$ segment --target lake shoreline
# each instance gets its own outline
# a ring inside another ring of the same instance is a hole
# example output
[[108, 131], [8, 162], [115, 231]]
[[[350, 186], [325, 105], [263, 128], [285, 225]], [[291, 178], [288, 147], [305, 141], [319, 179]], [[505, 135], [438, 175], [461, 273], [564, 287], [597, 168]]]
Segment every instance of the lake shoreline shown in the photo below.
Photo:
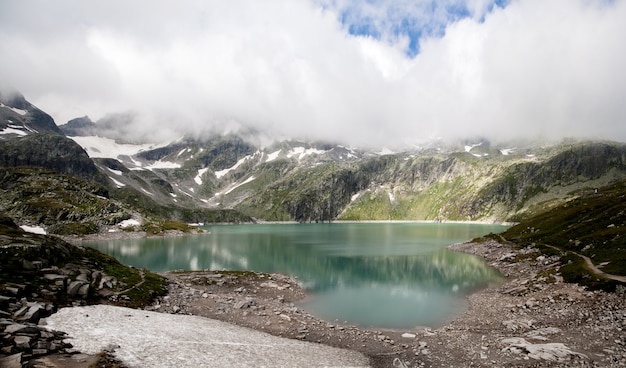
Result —
[[[244, 224], [230, 223], [212, 223], [210, 224], [190, 224], [199, 227], [189, 232], [185, 232], [177, 230], [170, 230], [166, 231], [161, 234], [149, 234], [144, 231], [127, 231], [114, 227], [108, 227], [97, 233], [82, 235], [65, 235], [49, 234], [61, 238], [68, 242], [79, 243], [102, 241], [147, 238], [163, 238], [184, 236], [205, 234], [206, 235], [211, 233], [201, 229], [202, 226], [235, 226]], [[446, 221], [424, 220], [349, 220], [343, 221], [333, 221], [325, 224], [381, 224], [388, 223], [409, 224], [413, 223], [418, 224], [466, 224], [495, 225], [512, 226], [516, 223], [506, 222], [472, 221]], [[258, 221], [254, 223], [245, 223], [245, 225], [272, 225], [295, 224], [306, 226], [307, 225], [316, 223], [301, 223], [294, 221]]]
[[626, 339], [622, 336], [626, 324], [626, 299], [622, 296], [595, 291], [591, 292], [577, 285], [562, 282], [554, 259], [544, 257], [531, 248], [521, 248], [488, 240], [482, 243], [463, 243], [450, 246], [451, 250], [472, 254], [481, 257], [505, 276], [504, 282], [473, 293], [468, 298], [469, 307], [463, 314], [444, 326], [437, 328], [418, 327], [398, 330], [362, 328], [337, 321], [324, 321], [298, 308], [294, 303], [307, 295], [296, 279], [281, 274], [242, 273], [243, 278], [236, 277], [238, 272], [227, 271], [170, 272], [165, 275], [172, 281], [168, 296], [150, 307], [161, 312], [192, 314], [223, 321], [288, 338], [314, 342], [357, 351], [369, 356], [374, 367], [404, 366], [408, 367], [491, 366], [535, 367], [592, 365], [596, 367], [617, 367], [626, 364]]
[[323, 321], [298, 308], [294, 303], [307, 295], [296, 279], [283, 275], [246, 272], [241, 280], [231, 271], [170, 272], [165, 274], [170, 280], [169, 294], [147, 309], [166, 313], [191, 314], [219, 320], [285, 337], [354, 350], [369, 356], [374, 367], [397, 367], [501, 366], [524, 367], [575, 366], [617, 367], [626, 365], [626, 298], [622, 295], [587, 290], [575, 284], [564, 283], [559, 274], [559, 265], [556, 259], [543, 256], [536, 250], [490, 240], [485, 242], [456, 244], [447, 248], [454, 251], [468, 253], [482, 258], [504, 275], [505, 281], [478, 291], [467, 297], [469, 307], [463, 314], [444, 326], [435, 329], [422, 327], [399, 330], [389, 330], [361, 328], [337, 321]]

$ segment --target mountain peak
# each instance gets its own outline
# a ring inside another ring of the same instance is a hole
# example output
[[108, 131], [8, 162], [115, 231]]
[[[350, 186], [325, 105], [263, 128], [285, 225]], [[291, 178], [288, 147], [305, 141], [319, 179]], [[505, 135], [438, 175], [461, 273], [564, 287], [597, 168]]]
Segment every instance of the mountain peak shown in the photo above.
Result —
[[28, 135], [34, 133], [42, 133], [47, 132], [64, 135], [55, 123], [52, 117], [27, 101], [23, 95], [16, 91], [0, 91], [0, 139], [8, 139]]

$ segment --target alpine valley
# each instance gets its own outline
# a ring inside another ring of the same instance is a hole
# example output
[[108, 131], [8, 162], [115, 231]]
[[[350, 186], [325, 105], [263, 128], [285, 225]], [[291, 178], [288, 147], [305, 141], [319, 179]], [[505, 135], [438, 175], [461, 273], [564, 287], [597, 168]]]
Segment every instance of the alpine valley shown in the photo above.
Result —
[[515, 222], [557, 206], [581, 194], [626, 178], [626, 144], [616, 142], [567, 140], [555, 143], [521, 141], [497, 143], [478, 138], [455, 142], [432, 141], [393, 151], [387, 148], [367, 149], [349, 147], [334, 143], [260, 139], [261, 133], [242, 129], [236, 132], [174, 137], [167, 143], [125, 141], [125, 130], [133, 123], [130, 115], [111, 115], [96, 122], [82, 116], [58, 127], [51, 117], [17, 93], [0, 96], [0, 192], [0, 210], [22, 225], [43, 227], [49, 233], [81, 235], [109, 231], [114, 228], [159, 232], [170, 227], [185, 227], [183, 223], [282, 221], [313, 222], [343, 220], [405, 220]]

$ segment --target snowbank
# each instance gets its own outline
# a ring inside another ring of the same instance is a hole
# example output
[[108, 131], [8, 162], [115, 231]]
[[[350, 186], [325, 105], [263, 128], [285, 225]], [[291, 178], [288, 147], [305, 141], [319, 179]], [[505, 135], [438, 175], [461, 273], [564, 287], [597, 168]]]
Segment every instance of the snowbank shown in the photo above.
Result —
[[105, 349], [114, 348], [116, 357], [131, 367], [231, 367], [254, 366], [279, 367], [368, 366], [368, 359], [360, 353], [307, 342], [276, 337], [265, 333], [197, 316], [167, 314], [103, 305], [65, 308], [47, 318], [47, 328], [68, 333], [72, 338], [68, 340], [79, 351], [89, 354], [95, 354]]

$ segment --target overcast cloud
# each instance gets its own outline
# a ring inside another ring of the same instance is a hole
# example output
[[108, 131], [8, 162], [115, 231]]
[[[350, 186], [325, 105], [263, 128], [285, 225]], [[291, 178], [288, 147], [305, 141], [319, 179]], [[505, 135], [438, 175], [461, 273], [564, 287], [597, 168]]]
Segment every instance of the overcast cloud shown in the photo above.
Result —
[[0, 83], [20, 90], [30, 101], [53, 116], [59, 125], [74, 117], [89, 115], [94, 121], [108, 113], [135, 112], [138, 134], [156, 134], [173, 137], [175, 129], [191, 133], [240, 124], [283, 136], [345, 141], [351, 144], [393, 144], [434, 137], [455, 138], [479, 135], [494, 139], [546, 137], [593, 137], [626, 141], [626, 0], [518, 0], [504, 1], [480, 0], [352, 1], [348, 0], [110, 1], [0, 0]]

